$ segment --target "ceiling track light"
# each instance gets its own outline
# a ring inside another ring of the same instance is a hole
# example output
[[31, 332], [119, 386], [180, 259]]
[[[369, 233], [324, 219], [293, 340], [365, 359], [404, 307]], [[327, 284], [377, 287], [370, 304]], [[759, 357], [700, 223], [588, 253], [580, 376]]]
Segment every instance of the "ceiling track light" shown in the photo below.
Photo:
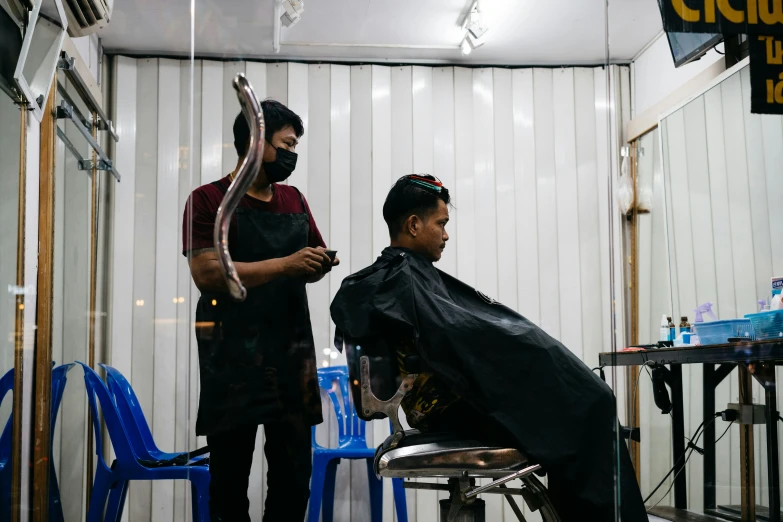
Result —
[[282, 0], [282, 12], [280, 19], [284, 26], [290, 27], [298, 23], [304, 10], [303, 0]]
[[468, 55], [472, 50], [481, 46], [484, 42], [479, 40], [487, 33], [488, 29], [480, 8], [479, 0], [474, 0], [461, 25], [462, 30], [465, 32], [462, 42], [460, 44], [460, 48], [463, 55]]

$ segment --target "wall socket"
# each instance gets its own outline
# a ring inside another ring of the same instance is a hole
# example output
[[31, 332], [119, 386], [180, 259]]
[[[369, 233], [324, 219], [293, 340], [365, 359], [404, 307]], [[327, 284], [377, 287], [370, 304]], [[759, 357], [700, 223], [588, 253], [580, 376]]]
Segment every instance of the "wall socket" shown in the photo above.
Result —
[[[737, 413], [736, 423], [745, 425], [754, 424], [766, 424], [766, 416], [765, 418], [766, 409], [764, 405], [754, 404], [744, 405], [746, 404], [729, 403], [727, 409], [736, 411]], [[729, 420], [725, 414], [723, 416], [723, 420]]]

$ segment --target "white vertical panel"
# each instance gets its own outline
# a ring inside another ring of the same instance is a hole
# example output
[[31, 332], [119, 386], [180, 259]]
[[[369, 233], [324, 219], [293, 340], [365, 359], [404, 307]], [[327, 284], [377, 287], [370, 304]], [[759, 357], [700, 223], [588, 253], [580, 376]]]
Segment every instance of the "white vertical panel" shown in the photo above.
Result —
[[555, 130], [555, 155], [557, 204], [557, 246], [559, 261], [559, 291], [561, 332], [559, 340], [579, 357], [583, 359], [582, 340], [582, 321], [581, 314], [575, 314], [573, 308], [565, 304], [570, 302], [581, 303], [580, 245], [579, 238], [580, 231], [576, 144], [574, 84], [574, 69], [560, 69], [553, 73], [554, 116]]
[[238, 159], [234, 144], [233, 125], [236, 117], [241, 111], [237, 96], [237, 92], [233, 87], [233, 81], [238, 73], [246, 74], [246, 65], [244, 61], [228, 61], [223, 63], [223, 76], [222, 80], [223, 92], [222, 121], [222, 160], [221, 177], [233, 171], [236, 167]]
[[610, 173], [608, 134], [609, 130], [608, 125], [609, 101], [607, 97], [607, 70], [596, 68], [594, 73], [596, 119], [596, 154], [598, 170], [597, 179], [599, 203], [599, 228], [600, 248], [601, 288], [603, 319], [601, 323], [601, 330], [603, 334], [603, 345], [607, 351], [611, 349], [611, 300], [609, 266], [609, 239], [608, 235], [609, 221], [609, 212], [608, 181]]
[[493, 99], [493, 86], [492, 69], [482, 68], [473, 70], [473, 94], [475, 189], [475, 220], [482, 225], [475, 229], [476, 250], [481, 253], [476, 258], [476, 288], [496, 298], [498, 294], [498, 279], [497, 224], [496, 214], [494, 148]]
[[288, 63], [271, 63], [266, 66], [267, 84], [267, 88], [266, 97], [276, 100], [285, 105], [288, 105]]
[[[350, 258], [345, 259], [352, 273], [371, 264], [373, 259], [372, 242], [372, 77], [371, 66], [358, 65], [350, 67], [350, 227]], [[350, 462], [351, 472], [350, 494], [351, 498], [351, 521], [370, 520], [370, 508], [368, 499], [369, 484], [366, 463], [358, 459]], [[370, 445], [373, 439], [373, 425], [368, 422], [366, 435]], [[391, 489], [384, 496], [384, 504], [390, 502]]]
[[677, 254], [676, 261], [676, 269], [677, 279], [672, 283], [678, 294], [675, 304], [679, 303], [672, 312], [672, 318], [675, 324], [679, 324], [677, 315], [680, 310], [696, 301], [696, 293], [691, 229], [691, 212], [688, 195], [688, 146], [686, 146], [686, 131], [683, 112], [680, 111], [667, 118], [667, 135], [666, 149], [668, 153], [669, 173], [669, 181], [671, 185], [672, 218], [670, 232], [673, 247]]
[[136, 118], [136, 88], [137, 84], [135, 59], [117, 56], [115, 63], [114, 124], [121, 139], [115, 146], [115, 160], [118, 171], [122, 173], [122, 183], [114, 184], [114, 201], [112, 274], [130, 274], [130, 277], [114, 277], [112, 281], [111, 336], [111, 351], [110, 364], [131, 380], [131, 374], [133, 295], [133, 245], [135, 194]]
[[413, 166], [412, 171], [418, 173], [433, 174], [434, 168], [433, 148], [434, 144], [433, 125], [433, 70], [429, 67], [412, 66], [412, 126]]
[[296, 152], [298, 156], [295, 170], [287, 182], [299, 189], [306, 198], [307, 196], [307, 184], [309, 168], [308, 145], [309, 136], [308, 119], [309, 92], [308, 85], [308, 68], [307, 64], [291, 63], [288, 66], [288, 107], [300, 117], [304, 125], [305, 131], [296, 148]]
[[202, 103], [201, 134], [202, 138], [201, 145], [201, 183], [206, 184], [217, 180], [225, 175], [222, 170], [223, 131], [222, 127], [223, 117], [223, 92], [225, 88], [223, 81], [224, 75], [222, 62], [202, 61]]
[[473, 104], [473, 69], [454, 68], [454, 90], [456, 183], [454, 202], [458, 215], [458, 226], [454, 232], [457, 237], [457, 276], [468, 285], [476, 286], [476, 242], [474, 233], [475, 227], [474, 174], [474, 144], [473, 129], [474, 125]]
[[373, 256], [378, 256], [384, 247], [388, 246], [389, 242], [388, 229], [383, 219], [382, 207], [392, 183], [391, 120], [391, 68], [373, 65], [371, 69], [372, 81], [372, 151], [373, 235], [372, 240]]
[[267, 98], [267, 64], [258, 62], [245, 62], [245, 69], [247, 79], [253, 88], [259, 102]]
[[553, 92], [553, 71], [548, 69], [534, 69], [535, 129], [538, 218], [538, 251], [540, 274], [540, 282], [541, 328], [554, 337], [560, 339], [560, 298], [557, 213], [557, 197], [555, 151], [555, 132], [553, 110], [554, 105]]
[[[329, 244], [331, 248], [339, 250], [342, 254], [340, 265], [332, 270], [329, 276], [330, 300], [334, 298], [344, 278], [351, 273], [351, 190], [351, 90], [350, 67], [341, 65], [331, 65], [331, 123], [330, 134], [331, 138], [330, 189], [330, 226]], [[333, 326], [330, 322], [330, 341], [333, 337]]]
[[[372, 219], [372, 259], [374, 260], [389, 243], [389, 233], [382, 214], [382, 207], [392, 183], [391, 154], [391, 68], [373, 65], [370, 67], [371, 81], [371, 127]], [[382, 444], [389, 432], [387, 420], [377, 420], [372, 422], [367, 432], [373, 435], [368, 440], [373, 447]], [[394, 509], [388, 484], [384, 484], [384, 502], [383, 521], [388, 522], [394, 518]], [[353, 139], [352, 155], [361, 154], [356, 148], [361, 144]], [[412, 517], [415, 522], [415, 502], [411, 502]], [[353, 113], [357, 119], [361, 113], [359, 108], [357, 112]], [[415, 499], [415, 491], [407, 492]], [[353, 250], [355, 257], [358, 244]], [[352, 196], [356, 195], [352, 190]]]
[[[475, 228], [476, 249], [479, 254], [476, 258], [476, 287], [494, 298], [498, 297], [498, 260], [496, 202], [495, 194], [496, 190], [494, 156], [494, 125], [493, 80], [492, 69], [482, 68], [473, 70], [473, 96], [475, 188], [475, 220], [482, 225]], [[502, 520], [502, 497], [485, 497], [486, 511], [488, 520]]]
[[[442, 181], [445, 187], [451, 191], [452, 197], [456, 188], [455, 143], [454, 71], [450, 67], [433, 68], [432, 75], [432, 98], [433, 162], [433, 174]], [[452, 275], [456, 275], [457, 261], [457, 228], [458, 212], [450, 211], [450, 222], [447, 228], [450, 238], [440, 263], [439, 268]]]
[[507, 69], [493, 69], [493, 85], [495, 177], [497, 237], [498, 300], [510, 308], [518, 310], [517, 277], [517, 233], [515, 171], [514, 160], [514, 135], [513, 108], [512, 72]]
[[599, 202], [599, 191], [603, 181], [599, 175], [596, 142], [596, 109], [594, 73], [592, 69], [576, 68], [574, 72], [574, 86], [577, 186], [578, 194], [579, 250], [583, 352], [583, 359], [591, 368], [598, 360], [598, 354], [607, 350], [603, 344], [602, 321], [601, 281], [599, 217], [601, 210]]
[[[400, 67], [391, 67], [391, 110], [392, 164], [391, 179], [392, 183], [402, 176], [414, 172], [413, 145], [413, 101], [412, 68], [408, 66]], [[434, 492], [417, 491], [415, 503], [417, 519], [426, 520], [436, 516], [434, 511], [438, 495]], [[428, 137], [429, 143], [431, 148], [431, 137]]]
[[413, 141], [412, 106], [412, 70], [410, 66], [391, 67], [391, 123], [392, 149], [391, 163], [392, 167], [391, 176], [392, 183], [402, 176], [413, 172], [413, 152], [412, 145]]
[[[749, 189], [750, 193], [752, 230], [756, 276], [756, 295], [757, 300], [770, 294], [770, 277], [777, 275], [772, 273], [772, 243], [767, 202], [767, 189], [763, 134], [762, 133], [762, 116], [750, 113], [750, 71], [748, 67], [741, 71], [742, 98], [745, 120]], [[753, 308], [748, 314], [757, 310]], [[783, 146], [780, 142], [778, 148]]]
[[[333, 269], [328, 277], [330, 303], [339, 289], [343, 279], [351, 273], [351, 142], [351, 90], [350, 67], [343, 65], [331, 65], [331, 89], [331, 121], [330, 134], [331, 138], [330, 189], [330, 222], [329, 247], [341, 251], [341, 264]], [[351, 478], [351, 467], [347, 465], [338, 466], [335, 493], [334, 514], [335, 520], [351, 520], [351, 494], [350, 490]], [[331, 346], [334, 336], [334, 324], [329, 321], [329, 340]], [[341, 354], [332, 364], [345, 364], [345, 353]]]
[[350, 262], [351, 272], [355, 272], [371, 264], [375, 255], [372, 239], [373, 232], [372, 145], [372, 66], [351, 66], [350, 91], [350, 184], [351, 239]]
[[[137, 63], [137, 99], [146, 101], [136, 105], [136, 118], [137, 132], [136, 137], [135, 180], [133, 300], [139, 302], [139, 306], [134, 306], [133, 317], [132, 385], [149, 424], [153, 425], [154, 381], [154, 340], [156, 241], [155, 234], [150, 232], [156, 230], [157, 193], [158, 113], [158, 59], [139, 59]], [[140, 482], [133, 485], [132, 494], [129, 500], [129, 517], [132, 522], [152, 520], [152, 483]]]
[[[58, 365], [66, 363], [63, 359], [63, 322], [64, 302], [63, 281], [65, 277], [61, 270], [53, 270], [52, 278], [53, 282], [52, 313], [52, 359]], [[64, 194], [65, 146], [62, 140], [57, 137], [56, 142], [55, 171], [55, 182], [54, 186], [55, 194], [54, 223], [64, 223], [64, 206], [57, 195]], [[57, 419], [53, 441], [54, 445], [53, 452], [53, 458], [58, 471], [61, 465], [62, 431], [62, 410], [57, 415]], [[63, 234], [54, 233], [54, 258], [53, 267], [63, 266], [63, 245], [64, 241]], [[7, 404], [9, 416], [10, 416], [12, 404]], [[18, 180], [15, 188], [18, 192]], [[130, 355], [130, 348], [128, 348], [128, 359]], [[10, 417], [4, 416], [4, 421]], [[130, 360], [128, 360], [128, 367], [130, 366]], [[135, 120], [135, 108], [133, 114]]]
[[512, 71], [514, 140], [514, 152], [517, 250], [516, 259], [518, 278], [518, 309], [520, 313], [536, 324], [540, 324], [538, 238], [537, 184], [536, 177], [536, 147], [534, 126], [535, 116], [535, 100], [533, 86], [533, 69], [518, 69]]
[[[330, 223], [331, 151], [331, 86], [329, 65], [309, 65], [309, 112], [310, 130], [309, 149], [310, 163], [318, 168], [318, 174], [309, 176], [308, 181], [309, 195], [308, 202], [313, 216], [326, 244], [341, 250], [343, 245], [332, 244]], [[308, 294], [315, 344], [317, 353], [332, 346], [332, 340], [329, 336], [330, 326], [329, 307], [330, 299], [329, 284], [326, 279], [316, 284], [308, 285]]]
[[[158, 86], [158, 133], [155, 292], [154, 361], [154, 391], [156, 399], [154, 403], [152, 429], [157, 444], [164, 448], [174, 448], [176, 405], [175, 399], [176, 385], [176, 356], [177, 280], [177, 264], [180, 248], [177, 242], [178, 234], [176, 225], [179, 219], [177, 206], [171, 204], [178, 198], [179, 157], [179, 130], [171, 128], [179, 123], [180, 72], [178, 61], [161, 59], [159, 63]], [[173, 520], [173, 482], [165, 481], [153, 487], [153, 522]]]
[[742, 315], [756, 311], [756, 280], [754, 263], [748, 253], [753, 251], [753, 235], [748, 233], [752, 226], [747, 160], [745, 145], [745, 130], [742, 101], [741, 79], [739, 74], [735, 74], [724, 81], [721, 85], [724, 114], [724, 134], [726, 142], [734, 145], [725, 149], [727, 173], [728, 172], [729, 203], [731, 222], [732, 254], [735, 268], [734, 279], [738, 313]]
[[[38, 252], [39, 174], [40, 159], [38, 154], [26, 154], [25, 163], [25, 190], [24, 211], [25, 215], [24, 232], [24, 270], [23, 279], [25, 285], [33, 288], [33, 295], [24, 297], [24, 304], [29, 311], [35, 306], [37, 292]], [[34, 364], [36, 313], [23, 313], [24, 346], [22, 372], [31, 370]], [[33, 379], [23, 377], [21, 421], [25, 427], [32, 423]], [[40, 150], [40, 124], [35, 118], [27, 118], [26, 148], [30, 151]], [[21, 458], [31, 458], [30, 437], [24, 437], [21, 444]], [[22, 486], [21, 505], [28, 505], [31, 488]], [[22, 484], [29, 484], [29, 466], [23, 466], [20, 479]], [[27, 511], [22, 509], [21, 522], [28, 522], [29, 518]], [[86, 405], [84, 405], [80, 419], [86, 416]], [[85, 428], [87, 424], [81, 421]]]
[[769, 215], [771, 253], [772, 259], [773, 275], [783, 274], [783, 241], [772, 239], [783, 237], [783, 205], [778, 204], [778, 199], [783, 192], [783, 179], [778, 170], [783, 162], [783, 149], [780, 145], [783, 141], [783, 125], [781, 125], [783, 117], [764, 115], [762, 119], [762, 134], [763, 138]]

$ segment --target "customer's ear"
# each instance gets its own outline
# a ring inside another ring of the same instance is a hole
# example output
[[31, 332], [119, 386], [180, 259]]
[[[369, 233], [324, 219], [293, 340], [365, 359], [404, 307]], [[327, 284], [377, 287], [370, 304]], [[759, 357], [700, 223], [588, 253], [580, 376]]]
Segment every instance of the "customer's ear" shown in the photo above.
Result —
[[405, 229], [408, 234], [412, 237], [416, 237], [421, 227], [421, 221], [418, 216], [414, 215], [409, 216], [406, 220], [405, 225]]

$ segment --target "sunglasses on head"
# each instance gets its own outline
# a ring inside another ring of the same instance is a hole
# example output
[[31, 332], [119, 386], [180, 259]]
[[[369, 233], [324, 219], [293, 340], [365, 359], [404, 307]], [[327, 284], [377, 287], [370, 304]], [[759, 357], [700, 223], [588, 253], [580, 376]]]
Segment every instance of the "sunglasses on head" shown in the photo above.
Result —
[[426, 189], [439, 193], [441, 192], [443, 186], [440, 181], [430, 179], [419, 176], [414, 175], [410, 175], [405, 178], [410, 182], [420, 186]]

